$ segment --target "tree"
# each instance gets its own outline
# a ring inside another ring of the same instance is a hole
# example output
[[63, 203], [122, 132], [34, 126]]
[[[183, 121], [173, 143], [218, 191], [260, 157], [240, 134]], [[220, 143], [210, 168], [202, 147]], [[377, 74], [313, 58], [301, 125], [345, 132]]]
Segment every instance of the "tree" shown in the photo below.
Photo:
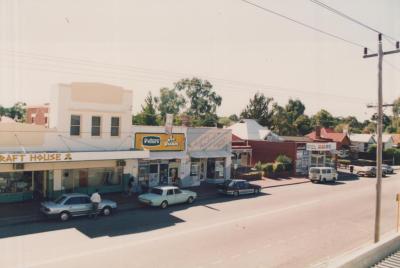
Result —
[[373, 134], [376, 133], [376, 123], [372, 122], [369, 122], [368, 125], [365, 126], [362, 132], [365, 133], [369, 134]]
[[175, 89], [161, 88], [160, 91], [160, 96], [154, 98], [155, 103], [157, 108], [160, 113], [162, 120], [165, 120], [166, 116], [166, 114], [173, 114], [175, 118], [175, 116], [180, 113], [181, 109], [185, 107], [186, 100], [185, 99], [182, 95], [178, 93]]
[[[391, 123], [391, 118], [385, 114], [383, 114], [382, 117], [382, 121], [383, 129], [386, 129]], [[377, 122], [378, 118], [378, 114], [376, 113], [374, 113], [371, 118], [372, 121]]]
[[285, 107], [288, 117], [290, 123], [293, 124], [299, 116], [303, 115], [305, 110], [305, 106], [300, 100], [296, 99], [297, 100], [289, 99], [288, 103]]
[[246, 107], [241, 113], [241, 117], [247, 119], [255, 119], [260, 125], [265, 126], [269, 128], [271, 128], [272, 120], [272, 113], [270, 105], [273, 100], [273, 98], [267, 97], [263, 94], [261, 93], [256, 93], [252, 99], [250, 99], [250, 102]]
[[144, 125], [149, 125], [154, 126], [159, 125], [159, 122], [156, 110], [154, 98], [153, 99], [152, 95], [150, 91], [145, 99], [145, 103], [144, 107], [142, 104], [142, 111], [131, 119], [133, 124]]
[[395, 117], [399, 117], [400, 113], [400, 97], [396, 99], [393, 103], [392, 112], [393, 112], [393, 116]]
[[313, 128], [311, 124], [311, 119], [306, 115], [301, 115], [295, 120], [294, 124], [297, 130], [298, 134], [299, 135], [303, 136], [311, 132]]
[[238, 122], [240, 120], [238, 116], [235, 114], [233, 114], [228, 117], [232, 122]]
[[223, 126], [228, 127], [228, 126], [232, 125], [233, 122], [232, 121], [229, 117], [220, 117], [218, 120], [218, 124]]
[[[183, 79], [174, 84], [177, 91], [184, 91], [186, 95], [189, 106], [186, 112], [189, 115], [193, 118], [193, 122], [201, 123], [202, 122], [207, 122], [207, 124], [216, 123], [213, 125], [216, 125], [218, 119], [216, 113], [216, 109], [221, 105], [222, 101], [222, 97], [220, 96], [214, 91], [213, 86], [210, 82], [206, 80], [202, 80], [195, 77], [191, 79]], [[214, 122], [209, 121], [212, 119]]]
[[318, 126], [317, 125], [327, 128], [331, 128], [335, 126], [335, 118], [327, 111], [323, 109], [316, 114], [312, 117], [312, 122], [314, 126]]
[[273, 112], [272, 119], [272, 123], [271, 130], [272, 130], [279, 135], [285, 136], [286, 135], [295, 135], [298, 133], [297, 132], [294, 125], [289, 123], [289, 117], [285, 109], [281, 106], [274, 102], [272, 112]]
[[0, 116], [6, 116], [16, 120], [16, 121], [21, 122], [25, 122], [26, 110], [26, 103], [22, 102], [16, 102], [12, 107], [6, 108], [0, 106]]

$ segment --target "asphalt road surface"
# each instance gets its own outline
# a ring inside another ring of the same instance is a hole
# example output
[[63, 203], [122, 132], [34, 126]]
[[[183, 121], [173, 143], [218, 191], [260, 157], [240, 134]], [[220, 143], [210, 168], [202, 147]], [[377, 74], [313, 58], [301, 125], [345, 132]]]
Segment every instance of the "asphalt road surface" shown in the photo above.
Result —
[[[55, 221], [26, 224], [0, 228], [0, 268], [23, 267], [57, 268], [68, 267], [147, 267], [313, 267], [331, 258], [371, 242], [373, 238], [375, 201], [375, 178], [350, 178], [339, 181], [335, 184], [304, 184], [266, 189], [260, 195], [237, 198], [221, 197], [195, 203], [191, 205], [177, 205], [164, 210], [152, 208], [117, 213], [111, 217], [94, 220], [85, 218], [74, 219], [66, 223], [62, 223]], [[382, 224], [382, 234], [393, 231], [396, 223], [396, 211], [395, 194], [400, 191], [400, 175], [393, 175], [383, 179]]]

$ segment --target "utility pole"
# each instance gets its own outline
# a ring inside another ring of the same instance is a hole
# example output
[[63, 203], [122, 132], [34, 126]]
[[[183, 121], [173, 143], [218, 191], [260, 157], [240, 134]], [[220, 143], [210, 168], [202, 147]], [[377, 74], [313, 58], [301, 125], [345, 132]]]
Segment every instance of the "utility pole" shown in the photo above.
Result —
[[384, 55], [389, 54], [400, 53], [399, 42], [396, 42], [396, 50], [388, 51], [383, 53], [382, 42], [382, 35], [380, 32], [378, 35], [378, 53], [368, 55], [368, 51], [367, 48], [364, 48], [364, 54], [363, 58], [378, 57], [378, 107], [377, 130], [377, 141], [376, 172], [377, 176], [376, 191], [376, 197], [375, 218], [374, 241], [375, 243], [379, 242], [380, 238], [380, 228], [381, 206], [381, 196], [382, 174], [382, 123], [383, 111], [382, 88], [382, 64]]

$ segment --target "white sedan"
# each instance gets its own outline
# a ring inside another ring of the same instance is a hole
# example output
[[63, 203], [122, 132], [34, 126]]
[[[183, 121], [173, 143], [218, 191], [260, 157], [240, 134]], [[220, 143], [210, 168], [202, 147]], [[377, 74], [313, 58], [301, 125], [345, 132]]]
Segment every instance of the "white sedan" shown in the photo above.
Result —
[[186, 190], [182, 190], [177, 187], [173, 186], [158, 186], [160, 187], [155, 187], [151, 189], [149, 193], [142, 194], [138, 196], [139, 201], [148, 205], [153, 206], [158, 206], [165, 209], [169, 205], [183, 203], [187, 203], [191, 204], [196, 199], [197, 195], [195, 192], [190, 191]]

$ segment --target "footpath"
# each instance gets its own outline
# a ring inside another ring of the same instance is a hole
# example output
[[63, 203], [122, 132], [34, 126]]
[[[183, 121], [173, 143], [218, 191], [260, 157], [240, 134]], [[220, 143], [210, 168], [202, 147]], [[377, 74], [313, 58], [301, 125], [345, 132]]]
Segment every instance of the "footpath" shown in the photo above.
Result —
[[[40, 201], [27, 201], [24, 202], [4, 204], [0, 204], [0, 227], [45, 221], [49, 219], [45, 217], [40, 213]], [[102, 198], [115, 201], [118, 205], [118, 211], [127, 211], [145, 208], [146, 206], [138, 202], [137, 198], [138, 194], [133, 194], [129, 196], [125, 193], [113, 193], [111, 194], [102, 194]], [[251, 183], [259, 185], [264, 189], [276, 187], [280, 187], [299, 184], [307, 183], [311, 182], [306, 178], [297, 178], [275, 179], [264, 178], [261, 180], [251, 181]], [[201, 186], [188, 188], [198, 194], [198, 200], [203, 200], [212, 199], [218, 197], [218, 194], [216, 190], [216, 186], [212, 184], [202, 184]]]

